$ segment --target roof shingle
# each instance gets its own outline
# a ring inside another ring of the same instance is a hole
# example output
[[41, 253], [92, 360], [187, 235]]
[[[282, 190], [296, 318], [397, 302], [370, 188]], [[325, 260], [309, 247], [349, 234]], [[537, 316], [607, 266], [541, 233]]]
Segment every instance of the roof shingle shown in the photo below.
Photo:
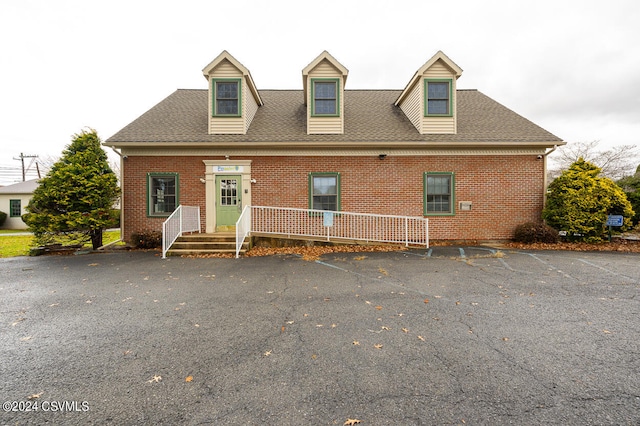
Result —
[[548, 142], [552, 145], [562, 143], [561, 139], [476, 90], [457, 90], [457, 134], [420, 134], [400, 109], [393, 104], [400, 94], [401, 90], [346, 90], [344, 96], [344, 134], [334, 135], [307, 135], [306, 130], [306, 111], [302, 90], [261, 90], [260, 95], [265, 104], [259, 108], [246, 135], [208, 135], [208, 90], [179, 89], [111, 137], [104, 144], [115, 146], [130, 142], [192, 143], [221, 142], [261, 142], [265, 143], [292, 142], [412, 142], [465, 142], [469, 143], [498, 142], [513, 143]]

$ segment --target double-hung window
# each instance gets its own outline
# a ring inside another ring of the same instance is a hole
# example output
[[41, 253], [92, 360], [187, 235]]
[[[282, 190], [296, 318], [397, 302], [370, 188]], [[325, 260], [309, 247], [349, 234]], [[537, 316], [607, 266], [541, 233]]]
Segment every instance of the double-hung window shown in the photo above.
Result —
[[452, 84], [451, 80], [425, 80], [425, 116], [452, 116]]
[[169, 216], [176, 208], [179, 204], [178, 194], [179, 182], [178, 173], [149, 173], [147, 185], [148, 189], [148, 216]]
[[424, 215], [452, 215], [455, 213], [454, 208], [454, 173], [430, 172], [424, 173]]
[[340, 211], [340, 177], [339, 173], [311, 173], [309, 176], [309, 201], [310, 209], [319, 210]]
[[229, 116], [236, 117], [241, 116], [241, 79], [214, 79], [212, 83], [213, 85], [213, 116]]
[[21, 215], [21, 200], [19, 199], [11, 199], [10, 202], [10, 209], [9, 207], [10, 213], [10, 217], [20, 217]]
[[339, 116], [339, 79], [312, 79], [312, 116]]

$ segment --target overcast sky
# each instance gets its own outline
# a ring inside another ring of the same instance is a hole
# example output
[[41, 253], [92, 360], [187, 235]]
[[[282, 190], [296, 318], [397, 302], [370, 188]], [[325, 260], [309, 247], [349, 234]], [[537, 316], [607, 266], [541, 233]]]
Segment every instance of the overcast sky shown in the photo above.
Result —
[[325, 49], [350, 70], [346, 89], [403, 89], [417, 69], [440, 49], [463, 69], [457, 88], [477, 89], [568, 142], [600, 140], [602, 145], [640, 144], [640, 3], [636, 0], [483, 0], [432, 1], [426, 0], [325, 0], [317, 3], [298, 0], [170, 1], [0, 0], [0, 185], [21, 179], [18, 161], [12, 160], [20, 155], [59, 156], [74, 134], [88, 127], [96, 129], [104, 141], [178, 88], [207, 89], [201, 70], [225, 48], [250, 70], [259, 89], [302, 89], [301, 70]]

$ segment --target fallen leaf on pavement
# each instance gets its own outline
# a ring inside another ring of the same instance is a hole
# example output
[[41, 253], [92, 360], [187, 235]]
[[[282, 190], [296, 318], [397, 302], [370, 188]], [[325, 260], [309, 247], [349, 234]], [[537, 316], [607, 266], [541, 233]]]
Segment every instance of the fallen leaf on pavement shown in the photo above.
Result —
[[148, 380], [148, 383], [152, 383], [154, 382], [159, 383], [162, 379], [162, 377], [158, 375], [154, 375], [152, 379]]
[[188, 375], [185, 379], [185, 382], [192, 382], [193, 378], [191, 375], [189, 377]]
[[361, 421], [357, 419], [352, 419], [348, 418], [343, 424], [343, 426], [353, 426], [353, 425], [361, 423]]
[[424, 300], [425, 305], [426, 304], [429, 303], [429, 299], [427, 298], [425, 299]]
[[27, 397], [28, 400], [32, 400], [35, 399], [40, 398], [40, 397], [43, 393], [44, 392], [39, 392], [41, 393], [33, 394]]

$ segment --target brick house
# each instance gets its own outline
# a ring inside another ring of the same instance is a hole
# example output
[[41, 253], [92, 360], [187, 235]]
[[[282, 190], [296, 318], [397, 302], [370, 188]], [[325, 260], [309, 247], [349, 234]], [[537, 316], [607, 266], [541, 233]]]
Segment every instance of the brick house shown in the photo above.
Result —
[[120, 151], [122, 159], [122, 228], [125, 241], [136, 231], [162, 229], [162, 222], [179, 205], [200, 206], [202, 227], [208, 234], [234, 225], [244, 204], [428, 217], [431, 240], [491, 240], [512, 238], [515, 227], [523, 222], [539, 220], [544, 201], [547, 152], [564, 141], [476, 90], [457, 90], [456, 83], [463, 70], [440, 51], [419, 68], [403, 90], [346, 90], [348, 70], [325, 50], [302, 70], [302, 90], [258, 90], [248, 69], [225, 50], [202, 70], [209, 88], [201, 90], [178, 90], [108, 139], [104, 144]]

